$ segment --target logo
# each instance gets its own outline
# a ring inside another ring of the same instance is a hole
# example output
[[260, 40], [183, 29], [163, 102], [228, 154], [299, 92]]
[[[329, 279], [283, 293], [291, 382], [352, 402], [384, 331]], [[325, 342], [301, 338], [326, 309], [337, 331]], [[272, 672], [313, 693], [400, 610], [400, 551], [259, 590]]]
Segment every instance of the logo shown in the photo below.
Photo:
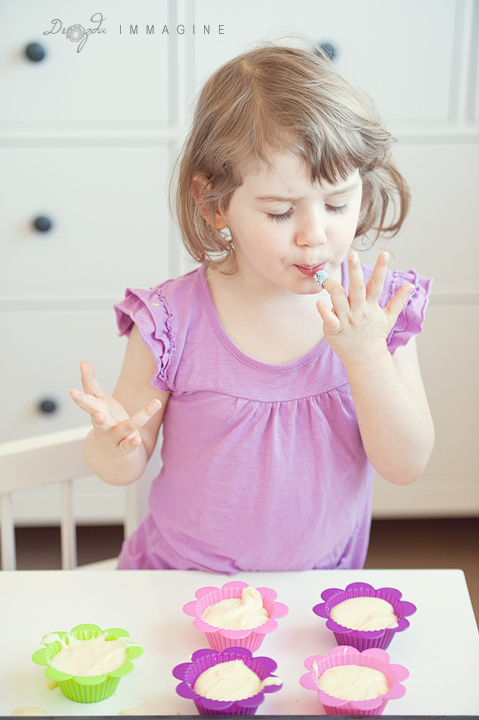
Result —
[[102, 28], [102, 24], [105, 19], [101, 13], [96, 13], [90, 17], [90, 21], [94, 25], [85, 29], [82, 25], [77, 24], [64, 28], [61, 19], [54, 19], [51, 21], [52, 27], [50, 30], [44, 31], [43, 35], [53, 35], [61, 33], [69, 40], [74, 43], [78, 43], [77, 48], [77, 54], [83, 49], [90, 35], [105, 33], [107, 32], [106, 28]]

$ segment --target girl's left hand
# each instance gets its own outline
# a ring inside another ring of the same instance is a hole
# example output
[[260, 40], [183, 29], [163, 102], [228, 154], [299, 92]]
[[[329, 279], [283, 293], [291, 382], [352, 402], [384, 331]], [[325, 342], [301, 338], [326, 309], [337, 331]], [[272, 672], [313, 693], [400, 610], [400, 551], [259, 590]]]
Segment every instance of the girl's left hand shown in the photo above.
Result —
[[356, 252], [352, 251], [348, 256], [350, 281], [349, 296], [339, 282], [332, 279], [326, 280], [323, 287], [330, 293], [332, 304], [331, 310], [320, 300], [316, 303], [323, 322], [323, 329], [326, 340], [346, 366], [352, 364], [369, 363], [386, 350], [386, 340], [414, 289], [414, 285], [403, 285], [384, 308], [379, 307], [378, 300], [382, 291], [390, 254], [384, 252], [379, 255], [369, 280], [365, 286], [363, 272]]

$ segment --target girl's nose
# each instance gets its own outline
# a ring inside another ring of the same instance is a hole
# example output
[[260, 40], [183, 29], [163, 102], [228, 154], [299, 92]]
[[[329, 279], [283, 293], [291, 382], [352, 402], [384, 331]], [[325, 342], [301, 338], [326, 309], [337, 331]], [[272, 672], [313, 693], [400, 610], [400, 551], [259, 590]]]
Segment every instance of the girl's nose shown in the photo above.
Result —
[[312, 213], [303, 218], [300, 228], [297, 234], [297, 244], [304, 246], [314, 246], [326, 243], [327, 239], [324, 220], [317, 213]]

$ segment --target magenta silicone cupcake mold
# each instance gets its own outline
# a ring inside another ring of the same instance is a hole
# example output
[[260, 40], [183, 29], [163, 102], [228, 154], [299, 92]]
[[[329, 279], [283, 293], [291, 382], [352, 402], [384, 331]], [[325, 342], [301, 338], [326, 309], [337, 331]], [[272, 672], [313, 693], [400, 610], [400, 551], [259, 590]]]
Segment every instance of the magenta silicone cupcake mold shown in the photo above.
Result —
[[271, 676], [277, 668], [276, 662], [269, 657], [254, 657], [248, 649], [240, 647], [231, 647], [221, 653], [208, 649], [202, 649], [193, 653], [191, 662], [178, 665], [172, 671], [174, 677], [182, 681], [176, 688], [176, 692], [182, 697], [193, 700], [200, 715], [254, 715], [258, 707], [264, 700], [265, 693], [277, 692], [283, 685], [268, 685], [259, 693], [243, 700], [227, 701], [212, 700], [198, 694], [194, 689], [195, 680], [209, 668], [224, 662], [235, 660], [242, 660], [262, 680]]
[[[393, 588], [386, 588], [375, 589], [367, 583], [357, 582], [349, 585], [343, 590], [336, 588], [331, 588], [322, 592], [321, 598], [325, 601], [313, 607], [313, 612], [317, 615], [326, 619], [326, 627], [333, 632], [338, 645], [349, 645], [361, 651], [370, 648], [387, 649], [396, 633], [406, 630], [410, 623], [406, 618], [416, 612], [416, 606], [409, 602], [403, 601], [401, 592]], [[343, 601], [358, 597], [378, 597], [390, 603], [398, 620], [397, 627], [371, 631], [364, 631], [347, 628], [334, 621], [330, 615], [332, 608]]]
[[[351, 646], [335, 646], [326, 657], [319, 655], [308, 657], [304, 663], [309, 672], [300, 678], [300, 683], [304, 688], [316, 691], [319, 699], [327, 715], [381, 715], [389, 701], [400, 698], [407, 692], [401, 682], [410, 676], [408, 670], [402, 666], [389, 663], [389, 655], [383, 650], [376, 648], [365, 650], [361, 652]], [[330, 668], [344, 665], [355, 665], [376, 669], [385, 675], [389, 688], [388, 692], [376, 698], [368, 700], [345, 700], [332, 696], [321, 689], [318, 685], [319, 679], [324, 672]]]
[[288, 612], [287, 606], [282, 603], [276, 601], [277, 594], [273, 589], [260, 587], [256, 588], [262, 597], [264, 606], [269, 616], [269, 620], [264, 624], [251, 629], [243, 630], [230, 630], [216, 627], [204, 621], [201, 616], [206, 608], [222, 600], [241, 598], [243, 589], [249, 586], [246, 582], [239, 581], [229, 581], [220, 588], [214, 587], [203, 587], [196, 591], [195, 595], [197, 599], [184, 604], [183, 611], [188, 615], [195, 618], [193, 624], [196, 629], [205, 633], [208, 643], [214, 650], [222, 651], [231, 646], [247, 648], [253, 652], [259, 648], [266, 635], [276, 630], [278, 626], [277, 619], [284, 617]]

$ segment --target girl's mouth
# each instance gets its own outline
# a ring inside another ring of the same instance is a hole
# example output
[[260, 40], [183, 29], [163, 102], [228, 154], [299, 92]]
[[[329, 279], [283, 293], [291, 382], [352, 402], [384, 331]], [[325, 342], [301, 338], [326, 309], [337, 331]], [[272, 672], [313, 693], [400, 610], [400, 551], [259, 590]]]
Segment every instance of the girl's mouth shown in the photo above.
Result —
[[308, 277], [314, 277], [315, 273], [319, 271], [324, 269], [326, 263], [322, 263], [314, 266], [306, 266], [296, 265], [297, 269], [304, 275]]

